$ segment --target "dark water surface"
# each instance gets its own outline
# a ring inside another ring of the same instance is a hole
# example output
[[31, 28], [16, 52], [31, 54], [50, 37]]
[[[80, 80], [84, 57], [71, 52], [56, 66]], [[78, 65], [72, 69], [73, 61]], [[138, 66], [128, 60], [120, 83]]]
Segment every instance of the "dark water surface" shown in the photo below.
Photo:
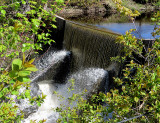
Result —
[[152, 34], [151, 34], [153, 31], [155, 26], [151, 20], [152, 13], [144, 13], [136, 19], [135, 24], [132, 23], [129, 19], [129, 18], [122, 16], [118, 14], [112, 13], [107, 13], [109, 14], [99, 15], [80, 15], [72, 17], [66, 18], [66, 19], [80, 23], [82, 23], [88, 25], [94, 26], [100, 29], [103, 29], [110, 30], [117, 33], [121, 34], [125, 34], [125, 32], [131, 29], [136, 29], [136, 31], [132, 34], [138, 38], [149, 39], [153, 39]]

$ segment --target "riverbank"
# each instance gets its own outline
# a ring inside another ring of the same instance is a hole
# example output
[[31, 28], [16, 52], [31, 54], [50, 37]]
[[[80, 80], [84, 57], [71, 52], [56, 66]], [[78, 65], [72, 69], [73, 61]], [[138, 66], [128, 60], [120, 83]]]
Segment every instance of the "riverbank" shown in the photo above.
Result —
[[[66, 4], [66, 6], [58, 15], [65, 17], [63, 18], [67, 17], [71, 17], [77, 15], [92, 15], [106, 13], [110, 12], [115, 13], [117, 12], [115, 5], [112, 0], [101, 0], [101, 1], [96, 3], [94, 2], [87, 5], [84, 4], [86, 3], [83, 3], [79, 4], [75, 2], [73, 3], [72, 1]], [[131, 0], [121, 0], [123, 1], [122, 5], [132, 10], [137, 10], [141, 13], [144, 13], [154, 11], [156, 9], [160, 9], [160, 8], [159, 8], [153, 4], [149, 3], [144, 4], [136, 3], [135, 1]]]

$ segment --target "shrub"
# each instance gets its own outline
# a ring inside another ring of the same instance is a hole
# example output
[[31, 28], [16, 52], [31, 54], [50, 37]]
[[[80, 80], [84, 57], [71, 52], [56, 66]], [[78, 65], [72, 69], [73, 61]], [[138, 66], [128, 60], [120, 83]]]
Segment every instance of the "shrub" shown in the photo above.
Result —
[[[38, 0], [40, 1], [32, 0], [13, 0], [11, 1], [1, 1], [0, 12], [0, 56], [1, 54], [0, 62], [1, 60], [0, 71], [1, 74], [0, 79], [0, 118], [0, 122], [20, 122], [23, 118], [23, 111], [20, 116], [17, 114], [18, 108], [12, 95], [16, 96], [16, 100], [27, 98], [29, 99], [31, 103], [36, 102], [39, 107], [45, 97], [42, 93], [42, 97], [35, 97], [31, 98], [30, 93], [29, 87], [30, 83], [29, 75], [33, 72], [37, 70], [35, 66], [33, 65], [34, 59], [30, 60], [26, 60], [25, 54], [27, 54], [27, 57], [36, 50], [42, 50], [42, 46], [41, 43], [48, 43], [55, 42], [51, 39], [49, 39], [49, 34], [47, 33], [37, 34], [40, 26], [46, 26], [42, 19], [45, 18], [49, 19], [51, 23], [51, 21], [55, 21], [55, 13], [59, 11], [63, 5], [63, 0], [51, 0], [53, 1], [45, 0]], [[19, 94], [19, 89], [23, 87], [26, 88], [25, 92]], [[34, 43], [34, 35], [38, 35], [38, 43]], [[53, 11], [49, 11], [47, 6], [50, 2], [50, 8]], [[54, 27], [56, 25], [50, 24]]]
[[[97, 95], [93, 95], [91, 99], [87, 101], [83, 99], [81, 95], [73, 95], [72, 99], [77, 101], [77, 107], [72, 108], [68, 107], [64, 110], [59, 110], [61, 116], [57, 122], [72, 122], [76, 123], [83, 122], [132, 122], [160, 122], [160, 95], [159, 97], [160, 89], [160, 42], [160, 27], [159, 29], [160, 21], [160, 12], [155, 12], [152, 19], [156, 24], [152, 35], [154, 38], [154, 40], [150, 41], [150, 45], [144, 43], [143, 39], [138, 39], [131, 34], [132, 31], [136, 31], [136, 29], [132, 29], [126, 32], [126, 34], [118, 37], [116, 42], [123, 45], [124, 49], [123, 51], [125, 55], [120, 57], [112, 58], [112, 60], [121, 61], [125, 62], [128, 58], [131, 60], [127, 63], [122, 71], [122, 76], [114, 78], [115, 87], [105, 94], [101, 93]], [[122, 14], [129, 16], [132, 22], [134, 23], [135, 17], [139, 15], [139, 11], [133, 11], [123, 6], [121, 0], [113, 0], [115, 3], [118, 10]], [[112, 119], [106, 119], [109, 113], [113, 112], [112, 113]], [[102, 105], [106, 103], [107, 107]], [[143, 59], [143, 62], [139, 61]]]

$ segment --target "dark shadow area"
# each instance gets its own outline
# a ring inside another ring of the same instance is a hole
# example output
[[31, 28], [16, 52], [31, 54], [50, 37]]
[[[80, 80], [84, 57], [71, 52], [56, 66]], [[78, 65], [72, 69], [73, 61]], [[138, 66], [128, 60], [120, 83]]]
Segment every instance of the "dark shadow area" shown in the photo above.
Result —
[[[40, 55], [41, 55], [48, 50], [49, 47], [52, 47], [52, 49], [57, 50], [61, 50], [63, 47], [64, 31], [65, 29], [65, 20], [57, 18], [56, 17], [56, 22], [50, 22], [48, 19], [47, 21], [43, 20], [46, 25], [46, 27], [40, 26], [40, 28], [38, 32], [38, 34], [44, 33], [48, 33], [51, 35], [48, 37], [56, 42], [52, 42], [51, 44], [42, 44], [42, 47], [43, 51], [38, 51]], [[37, 39], [38, 37], [37, 36], [36, 34], [34, 42], [37, 42], [38, 44]], [[52, 24], [56, 25], [57, 28], [53, 28], [50, 24]]]
[[56, 83], [64, 83], [71, 70], [70, 69], [71, 64], [72, 54], [71, 53], [69, 54], [65, 57], [63, 61], [60, 65], [58, 69], [56, 70], [56, 74], [54, 75], [53, 80], [55, 80]]

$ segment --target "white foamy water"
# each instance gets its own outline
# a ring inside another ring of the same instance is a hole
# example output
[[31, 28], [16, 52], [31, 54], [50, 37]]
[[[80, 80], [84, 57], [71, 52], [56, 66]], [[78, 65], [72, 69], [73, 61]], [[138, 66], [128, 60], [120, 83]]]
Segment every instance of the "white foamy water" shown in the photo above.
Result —
[[[89, 95], [96, 92], [101, 86], [105, 87], [107, 82], [108, 84], [108, 72], [102, 69], [92, 68], [88, 68], [90, 69], [81, 70], [75, 73], [68, 77], [67, 83], [63, 84], [59, 84], [54, 82], [53, 80], [47, 81], [42, 81], [38, 83], [40, 90], [47, 96], [44, 102], [39, 108], [37, 112], [32, 114], [26, 119], [22, 122], [25, 123], [29, 123], [30, 120], [41, 120], [45, 119], [47, 120], [46, 123], [56, 123], [57, 118], [58, 120], [59, 114], [51, 109], [58, 107], [62, 104], [65, 104], [65, 106], [69, 106], [74, 107], [68, 104], [68, 98], [72, 96], [73, 93], [76, 94], [80, 93], [86, 89], [88, 90], [84, 96], [84, 98]], [[69, 82], [70, 79], [74, 79], [75, 81], [74, 90], [70, 92], [68, 92], [68, 88], [71, 86], [71, 82]], [[53, 94], [54, 91], [66, 98], [63, 100], [58, 100], [60, 99], [56, 96], [58, 95]], [[74, 102], [74, 106], [76, 105]]]
[[22, 122], [25, 123], [30, 123], [30, 120], [37, 120], [37, 122], [40, 120], [46, 119], [48, 121], [46, 122], [52, 123], [56, 122], [56, 119], [57, 121], [59, 115], [58, 113], [53, 111], [53, 107], [54, 108], [61, 106], [59, 105], [60, 103], [57, 96], [54, 93], [53, 95], [53, 91], [57, 90], [55, 89], [57, 88], [50, 83], [53, 81], [43, 81], [42, 83], [38, 84], [40, 89], [43, 93], [45, 95], [47, 95], [46, 99], [45, 99], [43, 104], [39, 107], [37, 112], [32, 114], [26, 119]]
[[37, 63], [36, 61], [36, 65], [39, 70], [44, 69], [51, 64], [56, 63], [63, 59], [67, 54], [67, 51], [63, 50], [59, 51], [54, 51], [56, 52], [51, 51], [53, 52], [49, 51], [45, 54], [42, 56], [41, 61], [40, 59]]
[[31, 77], [33, 82], [38, 76], [38, 75], [43, 74], [47, 69], [55, 64], [56, 64], [64, 60], [64, 59], [69, 53], [68, 51], [62, 50], [61, 51], [57, 51], [53, 52], [54, 51], [49, 51], [43, 55], [41, 59], [35, 62], [37, 63], [35, 64], [38, 70], [38, 71], [33, 73]]
[[[56, 52], [50, 51], [43, 55], [43, 57], [41, 57], [41, 59], [36, 62], [36, 66], [38, 69], [38, 71], [34, 73], [33, 72], [32, 79], [31, 95], [36, 96], [36, 95], [40, 95], [40, 93], [36, 93], [40, 91], [39, 90], [45, 94], [47, 96], [44, 103], [39, 107], [37, 112], [32, 114], [26, 119], [21, 123], [29, 123], [31, 119], [32, 120], [40, 120], [47, 119], [48, 122], [52, 123], [54, 122], [50, 122], [50, 120], [55, 121], [53, 120], [58, 118], [58, 113], [54, 112], [53, 112], [52, 108], [55, 108], [59, 106], [59, 104], [60, 104], [57, 96], [53, 94], [53, 91], [57, 90], [55, 85], [52, 85], [52, 80], [42, 81], [43, 82], [35, 81], [39, 78], [41, 78], [41, 76], [48, 76], [52, 78], [55, 75], [52, 73], [55, 73], [59, 66], [69, 54], [70, 52], [63, 50], [62, 51], [58, 51]], [[28, 106], [28, 102], [24, 102], [25, 104], [23, 107], [31, 108], [31, 106]], [[47, 72], [50, 68], [52, 70], [48, 72]], [[48, 75], [46, 74], [50, 74], [50, 76]], [[38, 85], [36, 84], [39, 83]]]

